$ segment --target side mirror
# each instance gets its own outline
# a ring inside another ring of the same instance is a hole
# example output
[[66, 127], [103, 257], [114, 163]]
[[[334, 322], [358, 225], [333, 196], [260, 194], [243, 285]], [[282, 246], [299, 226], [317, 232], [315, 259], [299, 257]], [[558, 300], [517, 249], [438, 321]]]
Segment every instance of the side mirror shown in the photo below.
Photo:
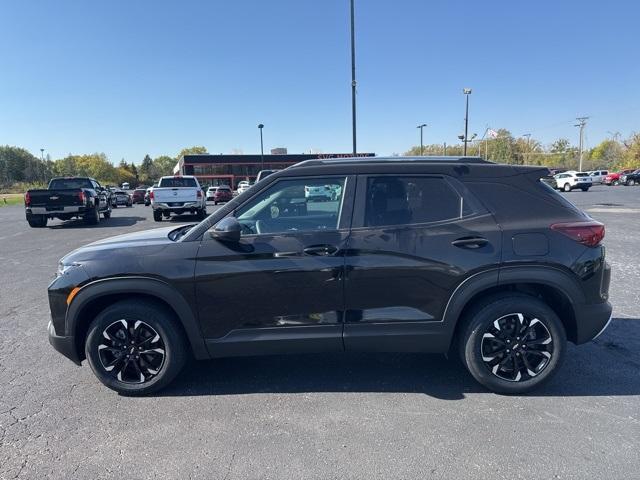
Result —
[[226, 217], [220, 221], [208, 231], [211, 238], [224, 242], [237, 243], [240, 241], [241, 233], [241, 226], [235, 217]]

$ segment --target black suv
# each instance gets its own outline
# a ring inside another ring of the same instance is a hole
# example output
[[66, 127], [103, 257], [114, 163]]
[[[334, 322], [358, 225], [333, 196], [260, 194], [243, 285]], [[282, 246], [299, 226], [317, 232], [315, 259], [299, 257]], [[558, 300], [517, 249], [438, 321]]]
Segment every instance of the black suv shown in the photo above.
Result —
[[190, 353], [197, 359], [227, 356], [346, 351], [457, 353], [476, 380], [496, 392], [521, 393], [539, 385], [557, 371], [565, 353], [567, 340], [579, 345], [594, 338], [605, 329], [613, 311], [608, 299], [610, 271], [602, 244], [605, 228], [539, 180], [549, 172], [546, 168], [492, 164], [476, 158], [374, 158], [307, 161], [273, 174], [197, 224], [140, 232], [99, 241], [74, 251], [61, 260], [58, 275], [48, 288], [52, 319], [48, 328], [51, 345], [78, 364], [86, 358], [98, 378], [107, 386], [124, 394], [143, 394], [163, 388], [177, 376]]

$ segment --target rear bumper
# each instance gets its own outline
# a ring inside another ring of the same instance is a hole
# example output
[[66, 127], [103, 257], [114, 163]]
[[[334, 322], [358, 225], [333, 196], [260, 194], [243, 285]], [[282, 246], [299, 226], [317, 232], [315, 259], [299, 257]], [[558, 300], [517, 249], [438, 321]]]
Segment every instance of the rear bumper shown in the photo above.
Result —
[[54, 216], [58, 214], [82, 214], [89, 210], [86, 206], [65, 206], [54, 210], [47, 210], [47, 207], [32, 207], [27, 209], [26, 212], [27, 217], [31, 215], [47, 215]]
[[576, 344], [584, 343], [594, 339], [602, 333], [610, 323], [612, 316], [612, 305], [608, 302], [589, 305], [574, 305], [577, 327]]
[[57, 351], [78, 365], [82, 365], [78, 355], [75, 346], [75, 338], [72, 336], [57, 336], [52, 322], [50, 321], [48, 325], [48, 334], [49, 342], [53, 347]]
[[198, 202], [185, 202], [181, 205], [171, 205], [164, 203], [153, 202], [151, 207], [155, 210], [169, 211], [169, 212], [173, 211], [177, 211], [196, 210], [202, 207]]

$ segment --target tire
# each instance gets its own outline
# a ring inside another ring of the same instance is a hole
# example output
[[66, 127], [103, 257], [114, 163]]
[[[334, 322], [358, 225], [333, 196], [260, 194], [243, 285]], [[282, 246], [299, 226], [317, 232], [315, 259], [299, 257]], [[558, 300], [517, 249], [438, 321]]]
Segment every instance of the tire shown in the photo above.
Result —
[[[566, 334], [560, 319], [549, 306], [537, 298], [525, 294], [510, 293], [492, 296], [472, 309], [464, 319], [459, 338], [459, 353], [464, 364], [475, 379], [488, 389], [498, 393], [513, 394], [524, 393], [540, 386], [553, 376], [562, 363], [566, 349]], [[511, 327], [520, 329], [525, 335], [519, 335]], [[522, 343], [523, 338], [530, 338], [526, 343]]]
[[159, 222], [163, 221], [162, 220], [162, 212], [159, 210], [155, 210], [154, 209], [153, 214], [154, 221]]
[[84, 218], [84, 222], [89, 225], [95, 225], [99, 224], [100, 219], [99, 208], [97, 204], [92, 211], [91, 213], [87, 214], [85, 214]]
[[104, 219], [110, 219], [111, 217], [111, 212], [112, 214], [111, 210], [107, 210], [109, 211], [105, 211], [103, 214]]
[[581, 187], [581, 189], [583, 192], [587, 192], [588, 191], [590, 187]]
[[571, 187], [569, 183], [565, 183], [563, 187], [563, 191], [565, 192], [569, 192], [571, 191]]
[[633, 179], [629, 179], [628, 181], [627, 179], [626, 185], [629, 186], [633, 186], [635, 185], [635, 181]]
[[115, 204], [113, 204], [112, 208], [115, 209], [119, 208], [118, 207], [117, 203]]
[[199, 220], [203, 220], [207, 217], [207, 213], [206, 206], [205, 206], [198, 210], [197, 217]]
[[187, 358], [187, 342], [172, 313], [152, 301], [126, 300], [113, 304], [98, 314], [90, 326], [85, 343], [85, 352], [88, 362], [97, 378], [107, 387], [121, 394], [134, 396], [148, 394], [162, 389], [175, 379], [184, 366]]
[[218, 202], [214, 201], [214, 206], [217, 206]]
[[43, 228], [46, 226], [48, 219], [45, 215], [33, 215], [28, 219], [28, 223], [31, 228]]

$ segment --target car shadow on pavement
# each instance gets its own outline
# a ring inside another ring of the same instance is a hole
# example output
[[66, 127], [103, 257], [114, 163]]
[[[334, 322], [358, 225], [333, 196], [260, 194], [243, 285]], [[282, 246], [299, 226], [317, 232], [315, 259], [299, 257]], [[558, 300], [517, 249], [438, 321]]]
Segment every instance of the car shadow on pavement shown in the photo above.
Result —
[[100, 222], [96, 225], [88, 225], [81, 219], [75, 219], [64, 221], [60, 221], [56, 220], [55, 223], [48, 225], [48, 228], [53, 229], [92, 228], [102, 228], [125, 227], [132, 226], [142, 221], [147, 221], [146, 217], [134, 216], [118, 216], [107, 219], [100, 219]]
[[[172, 385], [156, 395], [165, 396], [229, 395], [263, 393], [354, 392], [389, 392], [420, 393], [441, 399], [456, 400], [465, 398], [466, 394], [486, 392], [471, 376], [456, 358], [447, 359], [440, 355], [408, 354], [330, 354], [228, 358], [199, 362], [192, 362]], [[640, 395], [640, 355], [637, 348], [640, 344], [640, 319], [625, 319], [617, 318], [602, 336], [592, 342], [579, 346], [569, 345], [564, 363], [553, 379], [527, 396], [601, 396]]]

